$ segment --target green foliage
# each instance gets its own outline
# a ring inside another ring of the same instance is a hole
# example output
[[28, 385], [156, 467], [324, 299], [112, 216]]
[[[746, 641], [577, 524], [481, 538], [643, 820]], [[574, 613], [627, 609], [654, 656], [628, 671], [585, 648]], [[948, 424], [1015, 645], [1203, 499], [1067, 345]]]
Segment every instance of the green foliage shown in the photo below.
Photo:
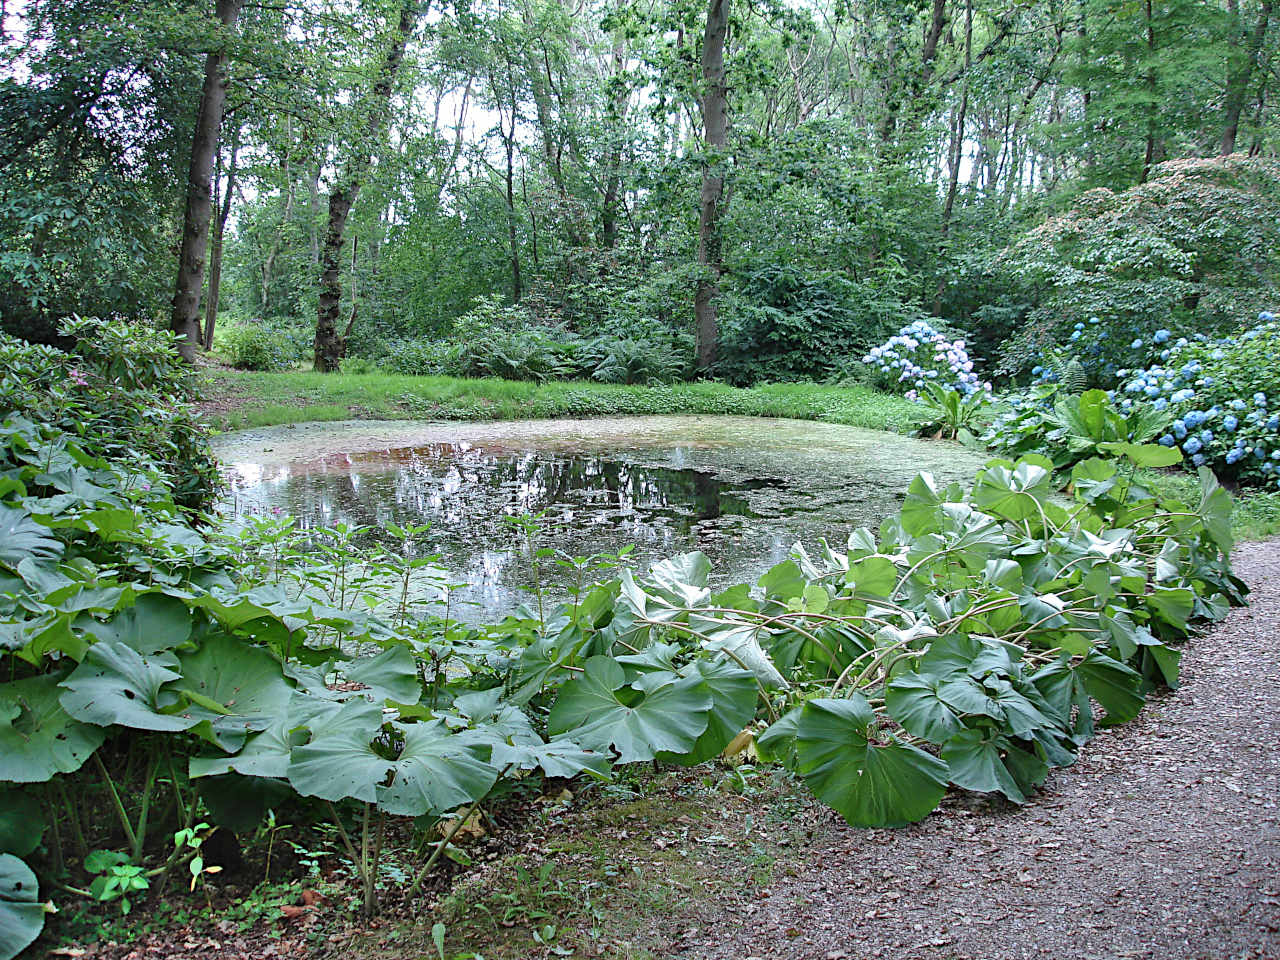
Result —
[[1003, 400], [1004, 410], [995, 419], [982, 439], [991, 448], [1013, 456], [1035, 451], [1051, 458], [1056, 469], [1068, 470], [1077, 463], [1094, 458], [1125, 458], [1139, 467], [1169, 466], [1182, 462], [1180, 452], [1151, 442], [1164, 432], [1172, 420], [1171, 415], [1148, 406], [1132, 406], [1123, 410], [1102, 390], [1090, 390], [1078, 395], [1065, 392], [1055, 384], [1038, 386], [1024, 393], [1007, 395]]
[[943, 387], [935, 383], [926, 383], [924, 392], [918, 402], [919, 410], [920, 435], [938, 438], [957, 439], [964, 435], [970, 436], [988, 420], [992, 401], [989, 394], [981, 390], [965, 394], [955, 389]]
[[1280, 168], [1273, 159], [1236, 157], [1168, 162], [1155, 168], [1148, 181], [1121, 191], [1098, 189], [1081, 195], [1069, 210], [1045, 222], [998, 256], [998, 269], [1011, 271], [1037, 300], [1023, 329], [1006, 343], [1000, 363], [1001, 372], [1016, 373], [1038, 361], [1049, 347], [1066, 342], [1073, 327], [1086, 330], [1070, 347], [1087, 366], [1095, 363], [1103, 377], [1113, 377], [1118, 368], [1140, 365], [1126, 350], [1136, 335], [1150, 349], [1150, 333], [1159, 328], [1179, 329], [1187, 335], [1220, 333], [1233, 327], [1238, 317], [1254, 315], [1280, 298], [1277, 264], [1280, 237]]
[[[0, 410], [56, 425], [76, 440], [88, 456], [124, 461], [134, 459], [150, 462], [163, 472], [179, 504], [194, 507], [205, 503], [218, 481], [215, 464], [205, 445], [205, 434], [189, 404], [194, 392], [190, 371], [178, 360], [171, 335], [118, 319], [98, 320], [75, 318], [60, 325], [61, 335], [72, 343], [67, 351], [37, 346], [0, 335]], [[78, 465], [74, 456], [65, 452], [48, 466], [70, 478]]]
[[283, 321], [252, 321], [218, 328], [215, 337], [215, 348], [233, 368], [244, 370], [267, 371], [287, 369], [296, 365], [309, 354], [311, 343], [307, 329]]

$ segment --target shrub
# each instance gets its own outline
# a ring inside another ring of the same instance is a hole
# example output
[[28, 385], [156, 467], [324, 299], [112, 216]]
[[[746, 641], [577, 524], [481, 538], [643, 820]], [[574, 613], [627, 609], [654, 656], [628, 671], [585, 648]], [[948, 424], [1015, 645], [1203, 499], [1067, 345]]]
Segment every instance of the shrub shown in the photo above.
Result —
[[217, 336], [219, 349], [230, 365], [238, 369], [258, 371], [266, 371], [286, 369], [299, 363], [307, 354], [311, 339], [305, 329], [276, 321], [252, 321], [220, 330]]
[[966, 396], [978, 391], [991, 392], [991, 383], [979, 381], [974, 362], [969, 356], [963, 338], [951, 339], [926, 321], [918, 320], [905, 326], [885, 343], [870, 350], [861, 360], [874, 384], [882, 389], [901, 392], [909, 399], [916, 400], [920, 392], [929, 382], [953, 389]]
[[991, 269], [1016, 275], [1035, 302], [1020, 330], [1005, 345], [997, 373], [1016, 373], [1039, 361], [1045, 350], [1066, 340], [1069, 331], [1096, 318], [1103, 331], [1124, 331], [1121, 343], [1163, 327], [1216, 336], [1231, 330], [1237, 317], [1250, 315], [1280, 297], [1280, 164], [1275, 159], [1234, 157], [1184, 160], [1157, 165], [1148, 181], [1120, 192], [1097, 188], [1080, 196], [1071, 210], [1044, 223], [999, 255]]
[[1220, 474], [1252, 483], [1280, 484], [1280, 324], [1272, 313], [1262, 312], [1257, 326], [1235, 337], [1178, 339], [1159, 354], [1160, 362], [1145, 369], [1119, 372], [1123, 376], [1122, 406], [1163, 411], [1172, 422], [1158, 442], [1170, 447], [1177, 446], [1196, 466], [1207, 464]]
[[205, 446], [206, 433], [188, 402], [196, 393], [190, 369], [179, 358], [172, 334], [120, 319], [73, 318], [62, 323], [59, 333], [74, 344], [69, 351], [34, 345], [0, 334], [0, 413], [15, 414], [35, 423], [46, 423], [76, 438], [88, 456], [152, 464], [172, 482], [174, 498], [183, 506], [194, 507], [206, 502], [219, 482], [215, 462]]

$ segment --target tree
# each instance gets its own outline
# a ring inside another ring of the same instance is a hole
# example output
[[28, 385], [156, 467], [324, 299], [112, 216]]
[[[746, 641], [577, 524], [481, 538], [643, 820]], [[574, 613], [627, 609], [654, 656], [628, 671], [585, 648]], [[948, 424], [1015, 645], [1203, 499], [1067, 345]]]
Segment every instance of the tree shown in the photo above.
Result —
[[336, 372], [345, 354], [346, 341], [355, 318], [354, 311], [344, 333], [338, 334], [339, 313], [341, 304], [341, 255], [348, 218], [371, 167], [375, 150], [382, 139], [388, 123], [392, 97], [410, 36], [414, 30], [418, 13], [418, 3], [407, 0], [400, 7], [396, 27], [364, 104], [364, 130], [345, 162], [329, 196], [327, 225], [321, 250], [321, 267], [314, 348], [314, 365], [317, 372]]
[[212, 208], [211, 180], [218, 151], [218, 139], [227, 96], [227, 45], [243, 4], [243, 0], [216, 0], [216, 18], [228, 36], [206, 55], [204, 77], [190, 157], [177, 277], [170, 328], [179, 338], [179, 351], [186, 360], [193, 361], [200, 341], [200, 301]]
[[698, 368], [705, 373], [709, 372], [715, 363], [718, 334], [718, 302], [723, 262], [719, 225], [724, 194], [728, 120], [726, 73], [724, 55], [729, 16], [729, 0], [710, 0], [707, 12], [701, 59], [704, 88], [702, 116], [704, 128], [703, 147], [705, 153], [699, 211], [698, 261], [703, 270], [698, 280], [695, 295], [695, 318]]

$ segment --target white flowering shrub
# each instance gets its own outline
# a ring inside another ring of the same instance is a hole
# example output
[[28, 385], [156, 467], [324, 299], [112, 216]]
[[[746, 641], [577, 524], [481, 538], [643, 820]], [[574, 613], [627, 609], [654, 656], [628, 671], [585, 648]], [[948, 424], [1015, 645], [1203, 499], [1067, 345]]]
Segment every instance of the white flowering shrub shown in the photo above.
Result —
[[980, 391], [990, 394], [991, 382], [981, 382], [975, 370], [975, 363], [968, 353], [964, 339], [951, 339], [926, 321], [918, 320], [905, 326], [881, 346], [874, 347], [860, 360], [869, 370], [871, 381], [880, 388], [902, 393], [907, 399], [918, 400], [927, 383], [934, 383], [944, 388], [954, 389], [965, 397]]

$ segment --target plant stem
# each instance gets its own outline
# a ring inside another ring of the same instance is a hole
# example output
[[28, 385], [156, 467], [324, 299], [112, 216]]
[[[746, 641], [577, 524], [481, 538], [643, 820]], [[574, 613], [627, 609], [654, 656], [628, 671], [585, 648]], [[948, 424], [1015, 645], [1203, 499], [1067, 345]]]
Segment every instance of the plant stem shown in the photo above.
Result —
[[102, 759], [99, 751], [95, 751], [93, 756], [97, 766], [107, 786], [115, 807], [119, 819], [124, 830], [131, 849], [136, 849], [138, 845], [137, 837], [114, 783]]

